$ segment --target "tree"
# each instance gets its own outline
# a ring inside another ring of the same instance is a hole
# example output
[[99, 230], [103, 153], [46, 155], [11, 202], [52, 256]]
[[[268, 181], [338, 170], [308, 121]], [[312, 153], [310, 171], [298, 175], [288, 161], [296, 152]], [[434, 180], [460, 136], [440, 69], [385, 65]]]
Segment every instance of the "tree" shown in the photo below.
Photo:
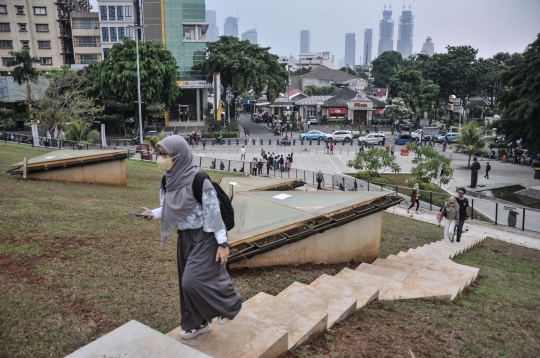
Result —
[[[207, 43], [206, 60], [193, 66], [193, 70], [201, 70], [206, 77], [207, 81], [212, 82], [214, 72], [219, 72], [223, 89], [232, 88], [238, 93], [246, 92], [251, 89], [258, 95], [266, 88], [266, 96], [270, 104], [277, 98], [280, 92], [285, 92], [287, 88], [288, 74], [284, 67], [278, 63], [278, 56], [270, 53], [270, 47], [261, 47], [246, 40], [242, 41], [233, 36], [221, 36], [218, 41]], [[227, 111], [228, 104], [226, 91], [222, 91], [221, 99]]]
[[451, 166], [451, 160], [443, 155], [439, 154], [433, 147], [425, 146], [420, 145], [414, 142], [409, 142], [405, 145], [407, 149], [415, 153], [415, 158], [411, 161], [415, 165], [410, 172], [417, 177], [423, 179], [429, 182], [438, 182], [438, 185], [449, 183], [453, 176], [454, 169]]
[[10, 51], [8, 55], [13, 56], [13, 59], [8, 62], [7, 66], [10, 67], [17, 66], [11, 71], [14, 81], [18, 83], [19, 85], [26, 84], [27, 90], [27, 100], [31, 100], [31, 89], [30, 82], [36, 83], [39, 75], [39, 71], [32, 66], [41, 61], [36, 57], [31, 56], [27, 49], [24, 49], [20, 51]]
[[100, 133], [95, 130], [91, 130], [91, 123], [86, 122], [86, 123], [79, 120], [74, 120], [68, 124], [66, 128], [66, 139], [70, 140], [75, 141], [80, 144], [88, 143], [100, 137]]
[[[141, 90], [141, 100], [144, 104], [145, 109], [153, 108], [166, 109], [175, 103], [180, 93], [176, 83], [178, 76], [175, 59], [170, 51], [164, 49], [161, 44], [139, 41], [140, 76]], [[109, 52], [109, 58], [99, 63], [91, 72], [94, 87], [98, 90], [103, 99], [130, 104], [134, 110], [138, 96], [136, 62], [136, 42], [128, 38], [124, 38], [123, 42], [115, 44]]]
[[372, 74], [374, 78], [374, 87], [386, 87], [390, 84], [390, 79], [394, 74], [397, 67], [404, 61], [400, 52], [394, 51], [385, 51], [377, 58], [372, 62]]
[[485, 143], [482, 138], [482, 134], [477, 122], [475, 121], [471, 121], [461, 128], [461, 136], [457, 137], [455, 146], [458, 150], [462, 150], [466, 151], [469, 157], [468, 160], [468, 167], [470, 167], [471, 156], [477, 153], [485, 152]]
[[383, 111], [384, 116], [392, 121], [392, 124], [396, 119], [403, 118], [407, 118], [410, 116], [411, 112], [410, 108], [405, 103], [402, 98], [397, 97], [390, 99], [388, 104]]
[[103, 107], [96, 104], [96, 99], [89, 96], [90, 86], [88, 79], [75, 70], [71, 70], [67, 64], [59, 70], [50, 71], [43, 75], [49, 80], [49, 86], [43, 95], [39, 100], [32, 102], [34, 118], [40, 121], [40, 125], [47, 130], [52, 131], [54, 127], [61, 127], [68, 122], [78, 121], [82, 123], [86, 126], [91, 126], [96, 120], [100, 118]]
[[323, 86], [319, 87], [314, 85], [309, 85], [305, 87], [305, 93], [309, 95], [310, 96], [320, 96], [329, 95], [338, 89], [338, 87], [333, 85], [329, 86]]
[[375, 177], [379, 176], [379, 171], [388, 169], [394, 173], [400, 173], [401, 167], [396, 163], [396, 158], [384, 149], [374, 148], [367, 151], [359, 151], [356, 155], [355, 159], [347, 163], [347, 166], [354, 168], [360, 171], [368, 170], [371, 176]]
[[304, 75], [311, 72], [313, 69], [313, 67], [307, 67], [307, 68], [300, 66], [301, 67], [294, 71], [291, 71], [290, 74], [293, 75]]
[[499, 122], [499, 127], [506, 136], [508, 140], [513, 141], [523, 139], [522, 145], [530, 150], [528, 151], [533, 154], [540, 152], [540, 33], [534, 42], [528, 46], [523, 55], [523, 61], [517, 65], [508, 70], [502, 75], [502, 79], [508, 83], [507, 87], [501, 92], [498, 98], [499, 106], [502, 110], [502, 118]]
[[359, 77], [357, 72], [354, 70], [348, 67], [343, 67], [339, 69], [341, 70], [339, 71], [345, 72], [354, 76]]
[[430, 80], [427, 80], [422, 77], [422, 71], [410, 67], [398, 66], [396, 73], [390, 78], [390, 89], [389, 93], [390, 97], [401, 97], [407, 105], [413, 109], [419, 109], [423, 111], [429, 111], [436, 102], [439, 92], [439, 86], [435, 84]]

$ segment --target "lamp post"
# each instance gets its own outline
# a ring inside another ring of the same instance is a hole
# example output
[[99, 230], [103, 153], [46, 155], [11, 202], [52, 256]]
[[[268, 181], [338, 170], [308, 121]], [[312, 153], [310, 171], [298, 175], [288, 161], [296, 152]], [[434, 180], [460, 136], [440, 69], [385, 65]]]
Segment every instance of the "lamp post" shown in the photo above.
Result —
[[142, 144], [143, 142], [143, 137], [142, 114], [142, 105], [141, 98], [140, 77], [139, 54], [138, 43], [139, 39], [138, 32], [139, 28], [141, 31], [147, 25], [128, 25], [127, 27], [135, 30], [136, 34], [136, 57], [137, 79], [138, 101], [135, 103], [138, 103], [139, 128], [139, 143]]

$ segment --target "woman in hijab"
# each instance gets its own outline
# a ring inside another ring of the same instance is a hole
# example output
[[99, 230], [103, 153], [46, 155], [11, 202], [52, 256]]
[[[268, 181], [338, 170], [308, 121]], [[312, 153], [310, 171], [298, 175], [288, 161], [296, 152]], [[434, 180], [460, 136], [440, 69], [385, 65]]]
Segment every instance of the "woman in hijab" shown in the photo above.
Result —
[[161, 241], [163, 245], [171, 232], [176, 229], [178, 234], [177, 254], [180, 296], [181, 327], [182, 329], [181, 338], [190, 339], [212, 330], [211, 320], [217, 317], [218, 324], [225, 324], [239, 313], [242, 305], [242, 299], [233, 286], [225, 267], [229, 253], [226, 228], [221, 217], [220, 206], [215, 190], [209, 180], [204, 180], [202, 194], [202, 204], [196, 200], [192, 187], [193, 180], [199, 171], [193, 160], [193, 156], [185, 139], [180, 136], [169, 136], [158, 143], [159, 155], [156, 164], [165, 174], [165, 180], [160, 183], [160, 199], [161, 207], [153, 210], [142, 208], [149, 219], [161, 219]]
[[415, 183], [411, 195], [411, 204], [406, 212], [409, 213], [409, 211], [416, 203], [416, 214], [418, 214], [419, 204], [419, 197], [420, 193], [419, 188], [419, 184], [417, 183]]
[[455, 227], [457, 222], [459, 222], [459, 206], [454, 196], [450, 196], [448, 200], [444, 205], [442, 209], [441, 214], [439, 218], [438, 225], [440, 228], [442, 219], [444, 218], [444, 242], [454, 242], [453, 236]]

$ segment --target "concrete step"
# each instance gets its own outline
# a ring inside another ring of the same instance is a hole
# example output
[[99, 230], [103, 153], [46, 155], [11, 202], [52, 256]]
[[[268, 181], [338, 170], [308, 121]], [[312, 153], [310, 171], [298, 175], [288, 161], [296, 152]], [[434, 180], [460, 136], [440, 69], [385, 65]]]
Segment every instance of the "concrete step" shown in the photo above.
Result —
[[459, 255], [462, 251], [462, 248], [457, 246], [450, 246], [454, 244], [440, 243], [433, 244], [435, 243], [431, 243], [424, 246], [425, 247], [433, 248], [444, 252], [448, 252], [455, 256]]
[[458, 254], [460, 254], [468, 250], [468, 248], [455, 242], [450, 244], [442, 241], [436, 241], [438, 242], [433, 242], [429, 244], [429, 246], [436, 247], [440, 247], [447, 248], [451, 250], [452, 250]]
[[415, 248], [417, 249], [415, 250], [423, 251], [427, 251], [435, 255], [436, 254], [444, 256], [442, 257], [453, 258], [455, 255], [455, 253], [453, 253], [443, 250], [438, 250], [437, 248], [429, 247], [429, 245], [425, 245], [425, 246]]
[[235, 319], [224, 325], [219, 325], [215, 319], [212, 323], [213, 331], [203, 334], [189, 340], [180, 339], [181, 327], [176, 328], [167, 334], [169, 336], [197, 350], [205, 353], [216, 358], [235, 358], [240, 357], [244, 358], [259, 357], [271, 358], [275, 357], [279, 357], [288, 351], [288, 333], [286, 330], [276, 327], [257, 319], [252, 318], [244, 314], [242, 309]]
[[317, 289], [307, 285], [295, 282], [276, 296], [296, 303], [300, 303], [312, 310], [328, 313], [327, 326], [329, 329], [335, 323], [342, 320], [356, 311], [356, 306], [357, 304], [355, 299], [340, 295], [339, 293], [331, 293]]
[[380, 276], [388, 279], [392, 277], [398, 278], [393, 280], [391, 286], [385, 288], [381, 287], [379, 294], [379, 300], [394, 300], [417, 299], [423, 299], [447, 301], [452, 300], [453, 292], [438, 291], [406, 281], [409, 274], [390, 269], [384, 267], [367, 264], [362, 264], [354, 271], [357, 271], [375, 276]]
[[433, 258], [442, 259], [450, 259], [450, 255], [448, 253], [435, 250], [420, 250], [420, 246], [419, 248], [414, 249], [410, 249], [406, 252], [413, 254], [419, 254]]
[[310, 284], [310, 286], [326, 292], [335, 293], [355, 299], [357, 303], [356, 309], [358, 310], [371, 301], [377, 299], [379, 294], [379, 289], [352, 283], [349, 281], [341, 279], [337, 277], [326, 275], [322, 275]]
[[399, 252], [398, 256], [412, 257], [416, 260], [417, 257], [422, 257], [427, 260], [432, 261], [436, 264], [439, 263], [444, 264], [461, 269], [463, 271], [468, 271], [472, 273], [475, 279], [480, 269], [472, 267], [455, 263], [455, 262], [448, 258], [444, 257], [435, 257], [430, 253], [426, 251], [420, 251], [410, 250], [407, 252]]
[[420, 268], [425, 268], [430, 270], [443, 272], [446, 274], [457, 275], [467, 279], [469, 284], [473, 282], [479, 272], [478, 268], [458, 264], [450, 260], [449, 261], [433, 260], [424, 256], [407, 254], [411, 256], [403, 256], [399, 254], [397, 256], [393, 255], [388, 255], [387, 260], [391, 260], [396, 261]]
[[151, 357], [174, 358], [179, 357], [202, 358], [210, 358], [212, 357], [161, 333], [135, 320], [131, 320], [118, 328], [72, 353], [65, 358], [83, 358], [106, 357], [123, 357], [142, 358]]
[[242, 309], [242, 313], [248, 317], [260, 320], [270, 325], [275, 326], [288, 331], [288, 349], [292, 349], [315, 336], [323, 331], [327, 328], [327, 313], [323, 311], [315, 311], [310, 309], [299, 303], [277, 297], [261, 292], [243, 303]]

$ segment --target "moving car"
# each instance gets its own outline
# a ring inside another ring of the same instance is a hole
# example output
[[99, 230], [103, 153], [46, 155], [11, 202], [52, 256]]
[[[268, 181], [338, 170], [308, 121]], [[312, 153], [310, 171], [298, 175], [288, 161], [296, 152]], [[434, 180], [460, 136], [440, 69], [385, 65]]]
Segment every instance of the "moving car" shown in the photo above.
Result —
[[335, 131], [330, 134], [326, 134], [325, 139], [325, 140], [330, 141], [343, 141], [348, 142], [352, 141], [353, 137], [353, 135], [352, 131], [348, 130], [337, 130], [339, 131]]
[[410, 135], [406, 134], [398, 134], [396, 138], [395, 144], [400, 145], [404, 145], [412, 140], [412, 138]]
[[316, 116], [310, 116], [308, 119], [309, 123], [312, 124], [317, 124], [318, 122]]
[[449, 142], [447, 143], [453, 143], [456, 141], [457, 137], [461, 136], [461, 134], [456, 132], [450, 132], [443, 135], [437, 137], [437, 142], [440, 143], [445, 139]]
[[385, 143], [385, 135], [382, 133], [371, 133], [359, 138], [358, 139], [358, 145], [375, 144], [380, 145], [384, 145]]
[[302, 141], [305, 137], [305, 139], [310, 140], [324, 140], [326, 135], [325, 133], [318, 130], [312, 130], [310, 131], [305, 133], [301, 133], [299, 137]]

